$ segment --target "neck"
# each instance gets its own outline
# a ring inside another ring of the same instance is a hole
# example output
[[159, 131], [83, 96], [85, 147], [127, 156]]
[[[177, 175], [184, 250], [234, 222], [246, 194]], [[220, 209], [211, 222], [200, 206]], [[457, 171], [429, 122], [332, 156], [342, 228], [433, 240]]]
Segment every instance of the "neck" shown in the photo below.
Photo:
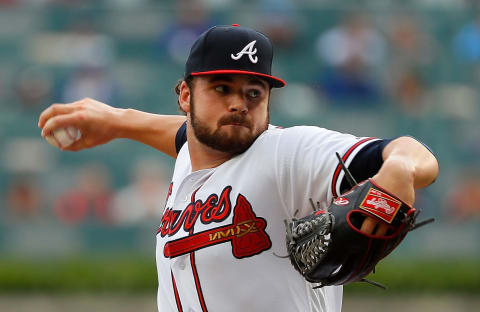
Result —
[[233, 156], [232, 154], [219, 151], [211, 148], [202, 143], [197, 139], [193, 133], [193, 129], [191, 128], [190, 123], [187, 123], [187, 142], [189, 150], [190, 158], [192, 166], [192, 171], [197, 171], [203, 169], [214, 168], [218, 166], [231, 159]]

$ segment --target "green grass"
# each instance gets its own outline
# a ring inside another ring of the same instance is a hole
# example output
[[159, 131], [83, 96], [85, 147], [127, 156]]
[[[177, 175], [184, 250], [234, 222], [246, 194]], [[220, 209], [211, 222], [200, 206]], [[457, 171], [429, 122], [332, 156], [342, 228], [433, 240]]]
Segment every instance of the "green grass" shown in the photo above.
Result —
[[[403, 259], [403, 262], [397, 259], [393, 261], [386, 260], [378, 265], [375, 274], [370, 274], [367, 279], [379, 282], [387, 286], [387, 289], [399, 292], [443, 292], [469, 294], [480, 293], [480, 259]], [[353, 283], [345, 287], [345, 292], [370, 292], [375, 293], [383, 290], [364, 283]]]
[[[46, 259], [41, 260], [21, 259], [0, 259], [0, 292], [5, 293], [40, 292], [118, 292], [154, 292], [157, 285], [157, 278], [154, 258], [135, 255], [115, 255], [93, 256], [89, 255], [52, 260]], [[411, 292], [420, 293], [439, 292], [465, 294], [480, 294], [480, 268], [478, 259], [447, 259], [439, 260], [435, 259], [413, 260], [409, 259], [401, 260], [387, 260], [377, 266], [376, 274], [371, 274], [368, 278], [386, 285], [389, 290], [397, 292]], [[353, 283], [345, 287], [345, 293], [368, 293], [375, 294], [384, 291], [364, 283]]]
[[135, 256], [112, 256], [108, 257], [72, 257], [67, 259], [45, 260], [0, 260], [0, 292], [52, 292], [113, 291], [117, 292], [122, 291], [134, 292], [153, 291], [157, 284], [157, 277], [154, 259]]

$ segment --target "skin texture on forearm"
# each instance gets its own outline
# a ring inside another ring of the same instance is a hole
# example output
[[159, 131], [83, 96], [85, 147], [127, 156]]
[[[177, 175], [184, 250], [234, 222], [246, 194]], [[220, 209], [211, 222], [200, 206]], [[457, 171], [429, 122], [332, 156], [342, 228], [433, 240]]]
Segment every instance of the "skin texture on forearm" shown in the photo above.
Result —
[[433, 183], [438, 175], [439, 167], [437, 160], [433, 154], [422, 144], [416, 140], [410, 137], [400, 137], [389, 143], [384, 149], [382, 154], [384, 161], [395, 159], [399, 162], [404, 162], [403, 166], [407, 167], [411, 170], [413, 170], [413, 178], [414, 188], [423, 188]]
[[384, 149], [382, 154], [384, 162], [378, 173], [373, 178], [379, 185], [392, 193], [410, 205], [413, 205], [415, 200], [415, 189], [425, 187], [431, 184], [436, 178], [438, 174], [438, 162], [432, 153], [424, 146], [419, 142], [412, 138], [408, 137], [401, 137], [389, 143]]
[[[378, 173], [372, 178], [378, 185], [396, 196], [410, 206], [414, 206], [415, 198], [415, 189], [426, 187], [435, 181], [439, 171], [438, 163], [434, 155], [424, 146], [419, 142], [412, 138], [408, 137], [401, 137], [389, 143], [384, 149], [382, 155], [384, 162]], [[381, 236], [387, 232], [387, 225], [378, 221], [371, 217], [367, 217], [362, 224], [361, 231], [368, 234], [374, 233]]]
[[185, 116], [175, 115], [161, 115], [148, 113], [132, 109], [127, 109], [122, 112], [122, 116], [120, 125], [119, 136], [123, 138], [131, 139], [150, 146], [174, 158], [177, 156], [175, 144], [175, 140], [176, 134], [181, 125], [185, 122], [186, 118]]

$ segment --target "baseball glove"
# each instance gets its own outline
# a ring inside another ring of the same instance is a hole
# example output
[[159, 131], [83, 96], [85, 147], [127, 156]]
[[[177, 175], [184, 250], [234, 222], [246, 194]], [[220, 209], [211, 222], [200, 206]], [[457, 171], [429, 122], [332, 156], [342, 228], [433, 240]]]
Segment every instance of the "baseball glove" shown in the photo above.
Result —
[[[342, 285], [358, 281], [364, 281], [383, 288], [383, 285], [364, 279], [368, 274], [374, 270], [376, 264], [396, 248], [409, 231], [432, 221], [432, 219], [415, 224], [418, 211], [380, 187], [371, 178], [357, 184], [343, 163], [341, 157], [337, 155], [348, 180], [354, 185], [352, 189], [333, 200], [327, 211], [317, 210], [311, 215], [300, 219], [285, 220], [286, 226], [286, 244], [290, 260], [295, 269], [309, 282], [320, 283], [320, 287], [331, 285]], [[366, 234], [359, 230], [366, 216], [373, 217], [381, 222], [388, 224], [388, 232], [382, 236]]]

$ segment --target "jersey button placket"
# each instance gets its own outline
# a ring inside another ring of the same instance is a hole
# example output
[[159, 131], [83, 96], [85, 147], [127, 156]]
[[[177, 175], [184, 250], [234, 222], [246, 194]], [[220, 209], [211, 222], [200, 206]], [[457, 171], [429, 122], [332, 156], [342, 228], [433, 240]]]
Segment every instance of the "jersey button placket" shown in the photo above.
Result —
[[179, 265], [178, 266], [180, 270], [184, 270], [186, 268], [186, 264], [184, 260], [183, 259], [179, 261]]

